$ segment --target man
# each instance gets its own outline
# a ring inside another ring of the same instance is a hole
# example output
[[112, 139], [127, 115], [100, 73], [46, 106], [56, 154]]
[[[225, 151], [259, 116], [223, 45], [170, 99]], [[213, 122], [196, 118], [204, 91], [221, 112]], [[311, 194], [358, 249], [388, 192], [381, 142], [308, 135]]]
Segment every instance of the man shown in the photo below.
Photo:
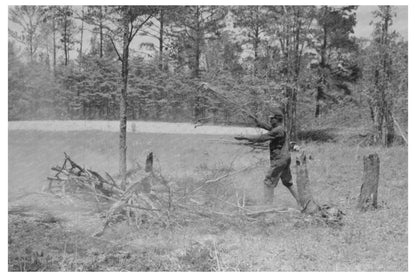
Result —
[[257, 136], [238, 136], [234, 139], [241, 140], [247, 140], [251, 142], [263, 142], [270, 141], [269, 145], [270, 153], [270, 168], [268, 171], [264, 180], [264, 196], [265, 204], [269, 205], [273, 204], [274, 193], [274, 189], [277, 185], [280, 178], [283, 184], [283, 185], [287, 187], [292, 195], [296, 200], [299, 203], [297, 195], [293, 188], [293, 183], [290, 168], [291, 158], [286, 140], [286, 133], [283, 126], [283, 113], [280, 108], [276, 108], [270, 117], [270, 124], [259, 121], [256, 117], [249, 115], [255, 122], [258, 127], [268, 130], [267, 133]]

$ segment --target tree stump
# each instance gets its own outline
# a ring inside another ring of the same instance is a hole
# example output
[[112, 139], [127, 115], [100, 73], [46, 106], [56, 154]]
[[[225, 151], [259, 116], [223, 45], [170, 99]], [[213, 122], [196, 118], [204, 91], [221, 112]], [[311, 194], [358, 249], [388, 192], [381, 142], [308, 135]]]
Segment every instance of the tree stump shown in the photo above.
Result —
[[319, 211], [320, 209], [319, 205], [315, 201], [312, 196], [312, 192], [311, 192], [306, 161], [307, 161], [305, 153], [303, 152], [300, 157], [296, 157], [296, 180], [298, 192], [298, 196], [301, 207], [303, 213], [313, 214]]
[[365, 211], [371, 208], [377, 208], [377, 199], [379, 178], [380, 166], [380, 162], [378, 154], [374, 153], [364, 157], [363, 160], [364, 164], [363, 181], [361, 188], [358, 205], [357, 206], [361, 211]]
[[150, 152], [147, 156], [145, 166], [145, 172], [149, 172], [153, 171], [153, 152]]

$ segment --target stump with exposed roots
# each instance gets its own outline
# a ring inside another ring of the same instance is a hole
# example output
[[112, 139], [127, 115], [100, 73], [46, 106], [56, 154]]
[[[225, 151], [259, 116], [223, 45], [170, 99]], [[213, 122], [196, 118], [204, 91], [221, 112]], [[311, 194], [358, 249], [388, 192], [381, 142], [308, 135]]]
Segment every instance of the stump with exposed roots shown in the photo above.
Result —
[[301, 206], [302, 212], [309, 214], [313, 214], [319, 211], [320, 208], [313, 198], [309, 179], [307, 165], [307, 161], [305, 153], [303, 152], [300, 157], [296, 157], [296, 180], [298, 192], [299, 203]]
[[300, 156], [296, 158], [296, 180], [298, 192], [299, 203], [301, 207], [301, 211], [308, 216], [312, 217], [314, 223], [323, 224], [334, 227], [335, 226], [342, 226], [343, 224], [342, 219], [345, 214], [339, 209], [333, 206], [325, 204], [320, 206], [314, 199], [312, 194], [311, 185], [308, 174], [307, 163], [307, 159], [304, 151]]

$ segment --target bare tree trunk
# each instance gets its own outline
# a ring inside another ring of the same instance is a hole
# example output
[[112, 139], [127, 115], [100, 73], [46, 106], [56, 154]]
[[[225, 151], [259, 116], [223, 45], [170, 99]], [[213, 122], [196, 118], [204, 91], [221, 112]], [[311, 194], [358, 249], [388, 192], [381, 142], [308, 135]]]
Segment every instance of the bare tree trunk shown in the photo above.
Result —
[[309, 180], [305, 153], [302, 153], [300, 157], [297, 157], [296, 162], [296, 180], [298, 192], [299, 203], [301, 206], [303, 212], [309, 214], [314, 214], [320, 210], [319, 206], [314, 200], [312, 196], [312, 192], [310, 188], [310, 182]]
[[121, 187], [124, 191], [126, 184], [126, 171], [127, 167], [126, 156], [126, 152], [127, 148], [126, 144], [126, 140], [127, 110], [127, 97], [128, 75], [128, 68], [129, 46], [129, 22], [128, 17], [126, 14], [123, 19], [123, 43], [122, 66], [122, 77], [123, 87], [121, 91], [120, 104], [120, 127], [119, 150], [119, 172], [122, 179]]
[[103, 56], [103, 21], [102, 23], [103, 19], [102, 20], [103, 16], [102, 6], [100, 6], [100, 17], [99, 26], [100, 40], [100, 44], [99, 55], [101, 59]]
[[292, 88], [288, 88], [286, 89], [287, 93], [287, 97], [288, 99], [286, 111], [286, 123], [287, 128], [286, 130], [288, 135], [287, 138], [288, 142], [295, 141], [296, 143], [297, 139], [296, 120], [296, 107], [297, 95], [296, 89]]
[[68, 49], [67, 32], [67, 17], [65, 14], [64, 19], [64, 37], [63, 41], [64, 47], [64, 63], [66, 67], [68, 64]]
[[375, 84], [376, 102], [375, 112], [374, 116], [375, 120], [376, 130], [375, 143], [378, 144], [382, 143], [383, 139], [383, 122], [384, 118], [383, 114], [384, 104], [384, 94], [382, 86], [380, 84], [379, 70], [376, 69], [374, 73], [376, 75], [374, 76]]
[[391, 114], [391, 108], [387, 108], [385, 114], [384, 113], [385, 119], [386, 128], [385, 139], [386, 143], [385, 144], [386, 147], [389, 147], [393, 145], [395, 135], [394, 124], [393, 118]]
[[55, 15], [52, 19], [52, 23], [53, 41], [53, 68], [54, 76], [56, 77], [56, 45], [56, 26]]
[[[321, 60], [319, 66], [321, 71], [320, 73], [321, 75], [318, 84], [316, 98], [315, 118], [319, 117], [321, 113], [320, 106], [320, 101], [323, 97], [323, 93], [324, 87], [326, 84], [325, 75], [324, 77], [324, 72], [323, 72], [326, 67], [326, 61], [327, 39], [327, 35], [328, 35], [326, 26], [324, 26], [323, 33], [323, 42], [321, 48]], [[327, 7], [326, 6], [325, 9], [325, 13], [327, 9]]]
[[29, 39], [28, 37], [29, 43], [30, 61], [32, 64], [33, 60], [34, 53], [33, 46], [33, 35], [34, 37], [33, 31], [34, 27], [33, 29], [32, 17], [29, 17], [29, 30], [32, 30], [29, 33]]
[[291, 113], [290, 113], [292, 124], [291, 131], [289, 135], [291, 141], [297, 142], [298, 139], [297, 134], [297, 121], [296, 123], [297, 115], [297, 93], [298, 91], [297, 86], [300, 72], [301, 58], [301, 54], [302, 50], [300, 50], [300, 33], [302, 26], [301, 20], [299, 19], [300, 15], [300, 9], [298, 9], [296, 14], [297, 24], [295, 35], [295, 54], [294, 83], [297, 87], [292, 90], [291, 107]]
[[160, 70], [162, 70], [164, 69], [163, 58], [163, 41], [164, 29], [163, 31], [164, 25], [164, 11], [162, 7], [160, 10], [160, 18], [159, 37], [159, 66]]
[[315, 114], [315, 118], [318, 118], [320, 116], [321, 112], [320, 106], [320, 102], [322, 98], [322, 96], [323, 88], [321, 82], [320, 84], [318, 84], [316, 96]]
[[370, 117], [374, 125], [375, 121], [375, 116], [374, 109], [371, 103], [369, 102], [371, 101], [368, 101], [369, 105], [370, 113]]
[[392, 117], [393, 104], [391, 92], [390, 94], [389, 89], [389, 85], [391, 82], [391, 60], [388, 49], [389, 43], [389, 29], [388, 29], [392, 15], [391, 14], [390, 6], [386, 6], [386, 13], [384, 17], [384, 21], [382, 25], [381, 42], [384, 52], [381, 58], [382, 64], [382, 68], [381, 73], [376, 69], [375, 76], [375, 85], [378, 89], [379, 97], [380, 97], [378, 103], [380, 111], [380, 117], [377, 124], [380, 140], [385, 147], [390, 147], [393, 143], [395, 135], [394, 125], [394, 121]]
[[[256, 76], [258, 72], [258, 51], [260, 39], [259, 36], [259, 28], [257, 25], [254, 32], [254, 42], [253, 46], [254, 54], [254, 76]], [[258, 14], [256, 14], [256, 18], [258, 19]]]
[[84, 24], [84, 6], [82, 6], [82, 15], [81, 22], [80, 39], [80, 44], [79, 57], [80, 63], [82, 59], [83, 41]]
[[198, 6], [197, 5], [196, 10], [195, 19], [197, 23], [196, 30], [195, 48], [194, 75], [195, 78], [199, 78], [199, 73], [201, 49], [200, 48], [201, 39], [200, 20], [200, 7]]
[[363, 158], [364, 163], [363, 182], [360, 193], [359, 200], [357, 207], [362, 211], [366, 211], [370, 208], [377, 208], [377, 199], [379, 178], [380, 166], [379, 156], [376, 154], [371, 154]]

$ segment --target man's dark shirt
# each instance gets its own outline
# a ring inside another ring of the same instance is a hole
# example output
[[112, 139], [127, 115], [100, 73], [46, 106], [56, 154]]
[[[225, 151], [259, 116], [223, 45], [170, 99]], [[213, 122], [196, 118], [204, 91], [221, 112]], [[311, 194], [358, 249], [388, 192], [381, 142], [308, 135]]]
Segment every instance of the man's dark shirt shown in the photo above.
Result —
[[267, 133], [263, 134], [256, 138], [256, 141], [260, 142], [265, 141], [270, 141], [269, 145], [270, 153], [270, 160], [271, 162], [275, 161], [279, 159], [290, 157], [289, 150], [287, 145], [285, 145], [286, 141], [286, 133], [284, 127], [281, 125], [273, 128], [270, 124], [263, 122], [259, 120], [253, 116], [253, 118], [257, 126], [264, 129], [268, 131]]
[[273, 161], [280, 159], [286, 156], [287, 156], [288, 152], [287, 147], [285, 147], [286, 137], [285, 131], [283, 127], [279, 126], [273, 129], [267, 134], [273, 137], [269, 144], [270, 154], [270, 160]]

